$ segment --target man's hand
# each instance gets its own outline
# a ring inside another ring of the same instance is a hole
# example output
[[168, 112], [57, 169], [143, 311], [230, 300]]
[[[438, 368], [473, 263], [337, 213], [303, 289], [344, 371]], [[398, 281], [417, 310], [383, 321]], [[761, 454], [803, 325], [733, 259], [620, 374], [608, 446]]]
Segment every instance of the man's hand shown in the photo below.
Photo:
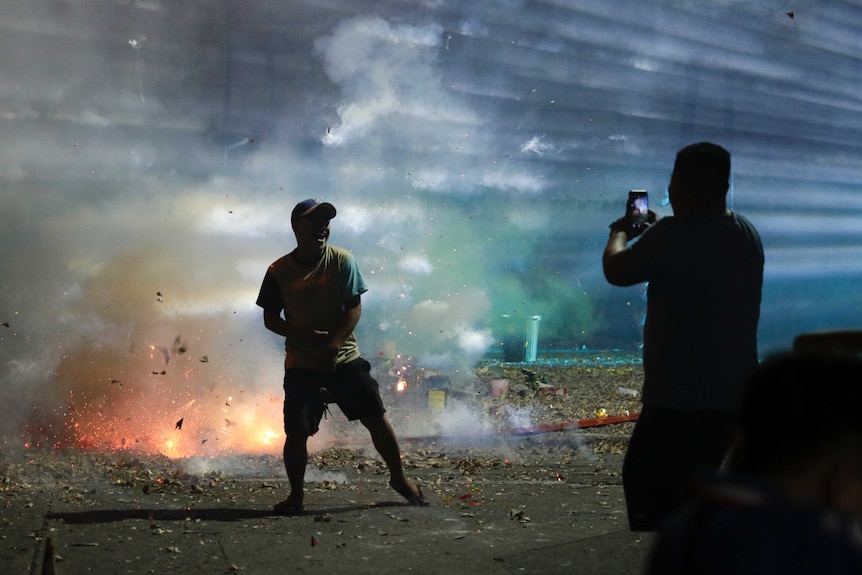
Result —
[[336, 365], [336, 361], [341, 345], [334, 341], [329, 331], [317, 330], [312, 329], [304, 333], [302, 339], [303, 343], [311, 347], [317, 348], [319, 355], [319, 360], [318, 369], [325, 373], [332, 373]]
[[300, 326], [292, 325], [283, 335], [291, 340], [302, 344], [309, 347], [320, 347], [328, 344], [331, 338], [330, 332]]
[[310, 330], [304, 340], [307, 345], [315, 347], [322, 346], [328, 344], [330, 340], [330, 334], [328, 331], [314, 330]]
[[609, 283], [620, 286], [626, 286], [638, 283], [641, 279], [633, 275], [627, 248], [627, 242], [641, 234], [658, 219], [656, 214], [650, 210], [648, 221], [638, 229], [633, 229], [627, 218], [623, 217], [610, 224], [611, 232], [604, 250], [602, 260], [604, 274]]
[[630, 241], [640, 235], [650, 226], [658, 220], [658, 216], [652, 209], [648, 213], [648, 218], [647, 222], [639, 223], [632, 223], [627, 214], [610, 224], [611, 234], [623, 231], [626, 235], [626, 241]]
[[331, 342], [322, 348], [320, 370], [329, 373], [334, 372], [336, 365], [336, 360], [341, 347]]

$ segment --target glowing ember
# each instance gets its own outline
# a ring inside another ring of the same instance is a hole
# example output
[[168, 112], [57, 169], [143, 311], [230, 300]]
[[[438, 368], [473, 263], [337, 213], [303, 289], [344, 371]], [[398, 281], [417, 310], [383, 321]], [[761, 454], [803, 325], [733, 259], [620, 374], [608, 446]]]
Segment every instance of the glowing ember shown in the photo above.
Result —
[[407, 382], [404, 380], [399, 380], [396, 385], [396, 391], [398, 392], [402, 392], [406, 390], [407, 388]]
[[270, 430], [265, 430], [261, 435], [261, 441], [263, 445], [270, 445], [274, 443], [278, 438], [279, 440], [279, 435], [274, 432]]

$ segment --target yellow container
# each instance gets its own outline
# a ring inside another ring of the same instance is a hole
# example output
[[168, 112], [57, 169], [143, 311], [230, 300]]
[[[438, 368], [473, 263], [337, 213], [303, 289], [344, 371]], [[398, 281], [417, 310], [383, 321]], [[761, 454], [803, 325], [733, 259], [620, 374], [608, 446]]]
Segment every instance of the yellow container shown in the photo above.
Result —
[[441, 411], [445, 408], [446, 400], [446, 390], [429, 390], [428, 393], [428, 406], [429, 410], [437, 411]]

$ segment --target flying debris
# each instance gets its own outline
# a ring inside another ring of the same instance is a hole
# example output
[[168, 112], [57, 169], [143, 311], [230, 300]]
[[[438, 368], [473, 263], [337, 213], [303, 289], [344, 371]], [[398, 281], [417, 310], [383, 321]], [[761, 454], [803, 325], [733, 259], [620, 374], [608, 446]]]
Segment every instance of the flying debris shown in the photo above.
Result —
[[254, 139], [250, 137], [249, 138], [245, 138], [233, 144], [226, 147], [226, 150], [232, 150], [239, 147], [250, 144], [254, 144]]
[[200, 358], [200, 362], [205, 363], [206, 363], [209, 361], [208, 356], [205, 355]]
[[176, 423], [175, 428], [176, 429], [177, 429], [181, 430], [183, 424], [184, 418], [182, 418]]
[[166, 371], [164, 370], [160, 372], [153, 371], [152, 374], [155, 375], [166, 375]]
[[9, 328], [10, 326], [11, 325], [7, 322], [2, 322], [2, 324], [0, 324], [3, 327]]
[[201, 445], [204, 445], [208, 440], [209, 439], [204, 439], [201, 441]]
[[120, 383], [121, 383], [121, 380], [119, 380], [112, 378], [110, 382], [111, 384]]
[[160, 346], [159, 348], [158, 346], [159, 351], [161, 351], [164, 357], [166, 365], [169, 364], [170, 358], [170, 352], [166, 347], [162, 346]]
[[157, 302], [161, 303], [162, 301], [163, 303], [163, 296], [161, 292], [159, 291], [156, 292]]
[[228, 427], [232, 426], [235, 424], [231, 420], [225, 419], [225, 426]]
[[146, 35], [140, 35], [136, 38], [129, 38], [128, 43], [134, 50], [139, 51], [146, 40]]
[[177, 335], [173, 343], [172, 350], [173, 354], [184, 354], [187, 350], [187, 346], [182, 340], [180, 335]]
[[785, 13], [790, 19], [794, 19], [795, 17], [795, 12], [791, 11], [789, 11]]
[[229, 145], [224, 148], [224, 163], [227, 164], [228, 151], [233, 150], [241, 146], [252, 144], [254, 143], [254, 139], [250, 137], [247, 137], [233, 144]]

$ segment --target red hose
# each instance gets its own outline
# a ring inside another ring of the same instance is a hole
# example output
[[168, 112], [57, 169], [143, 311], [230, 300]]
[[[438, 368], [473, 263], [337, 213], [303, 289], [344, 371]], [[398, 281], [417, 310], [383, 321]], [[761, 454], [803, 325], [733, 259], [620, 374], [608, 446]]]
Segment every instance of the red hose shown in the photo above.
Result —
[[601, 417], [588, 419], [583, 419], [576, 422], [569, 422], [557, 424], [549, 424], [528, 428], [515, 428], [508, 433], [515, 435], [530, 435], [542, 433], [562, 431], [569, 429], [578, 429], [594, 427], [634, 421], [638, 419], [640, 413], [633, 414]]

